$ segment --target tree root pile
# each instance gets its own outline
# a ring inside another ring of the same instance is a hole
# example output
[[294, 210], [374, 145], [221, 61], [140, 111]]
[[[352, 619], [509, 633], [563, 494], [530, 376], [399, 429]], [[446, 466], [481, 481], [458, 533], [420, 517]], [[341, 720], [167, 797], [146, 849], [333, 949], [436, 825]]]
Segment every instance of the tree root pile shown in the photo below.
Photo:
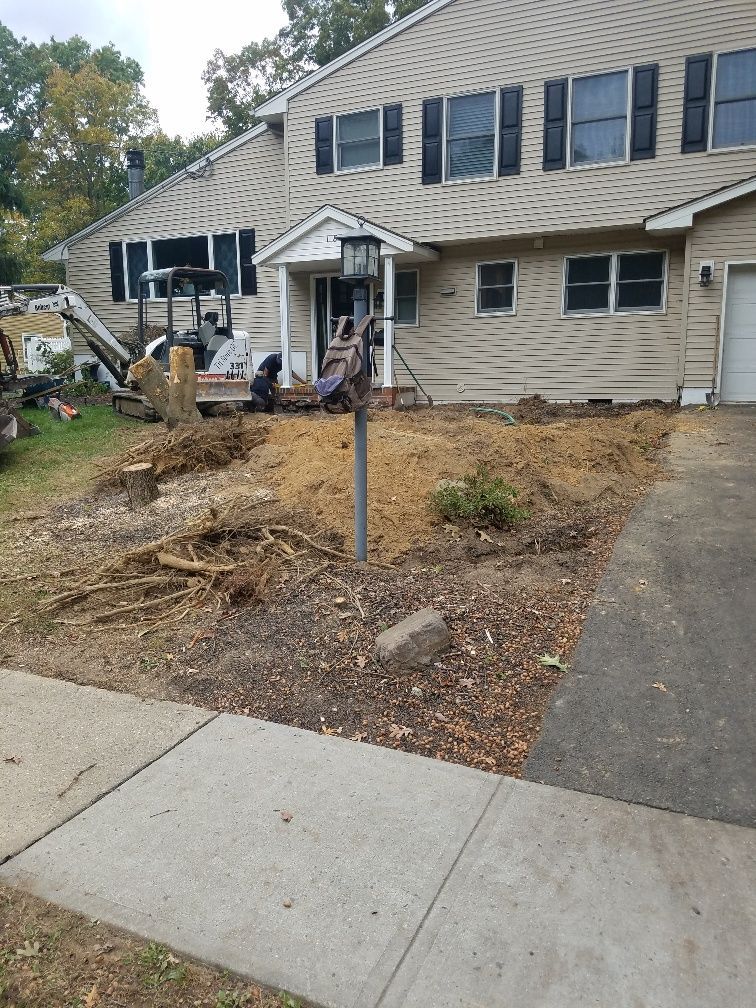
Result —
[[155, 435], [130, 447], [119, 455], [104, 460], [97, 478], [104, 484], [117, 483], [121, 467], [143, 462], [153, 464], [158, 477], [176, 476], [190, 472], [201, 472], [225, 467], [235, 460], [246, 459], [251, 449], [265, 441], [266, 431], [263, 423], [249, 424], [243, 414], [211, 419], [199, 425], [184, 425], [168, 431], [163, 428]]
[[[242, 500], [231, 501], [224, 509], [211, 508], [185, 523], [178, 531], [118, 554], [97, 569], [85, 568], [67, 572], [67, 580], [79, 578], [78, 586], [49, 598], [39, 607], [42, 612], [56, 612], [69, 607], [88, 606], [94, 611], [86, 622], [127, 629], [138, 626], [140, 637], [167, 623], [179, 622], [196, 610], [217, 611], [226, 606], [250, 608], [263, 600], [274, 585], [285, 581], [296, 586], [333, 566], [352, 563], [354, 558], [328, 547], [292, 525], [273, 523], [269, 513], [263, 516], [259, 503]], [[63, 624], [81, 625], [82, 621], [60, 620]]]

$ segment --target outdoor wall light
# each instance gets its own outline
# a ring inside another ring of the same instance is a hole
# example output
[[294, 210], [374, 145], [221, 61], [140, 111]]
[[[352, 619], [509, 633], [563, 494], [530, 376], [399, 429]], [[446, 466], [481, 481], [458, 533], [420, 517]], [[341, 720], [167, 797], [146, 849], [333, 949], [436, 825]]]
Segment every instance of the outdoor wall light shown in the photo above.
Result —
[[701, 262], [699, 266], [699, 285], [704, 288], [710, 286], [713, 280], [714, 270], [714, 264], [711, 260], [705, 262]]
[[365, 231], [362, 230], [339, 236], [341, 244], [341, 280], [366, 281], [379, 279], [380, 249], [381, 241]]

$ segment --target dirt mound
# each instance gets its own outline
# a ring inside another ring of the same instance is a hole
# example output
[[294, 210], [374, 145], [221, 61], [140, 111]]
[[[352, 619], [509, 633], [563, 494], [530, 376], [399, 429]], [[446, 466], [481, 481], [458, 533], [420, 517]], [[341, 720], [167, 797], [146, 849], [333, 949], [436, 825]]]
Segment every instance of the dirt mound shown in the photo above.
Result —
[[[651, 478], [659, 471], [649, 452], [671, 428], [670, 416], [659, 410], [637, 410], [624, 416], [555, 422], [545, 426], [530, 425], [508, 426], [500, 418], [441, 409], [419, 413], [385, 413], [376, 416], [369, 425], [369, 525], [372, 554], [390, 560], [431, 539], [441, 520], [429, 506], [428, 495], [441, 478], [456, 479], [484, 463], [492, 474], [501, 475], [519, 491], [519, 501], [535, 515], [582, 506], [605, 494], [620, 495]], [[310, 510], [318, 526], [333, 528], [351, 542], [353, 523], [353, 420], [350, 416], [334, 418], [302, 418], [282, 420], [271, 427], [266, 443], [252, 450], [249, 460], [264, 481], [274, 483], [284, 503]]]

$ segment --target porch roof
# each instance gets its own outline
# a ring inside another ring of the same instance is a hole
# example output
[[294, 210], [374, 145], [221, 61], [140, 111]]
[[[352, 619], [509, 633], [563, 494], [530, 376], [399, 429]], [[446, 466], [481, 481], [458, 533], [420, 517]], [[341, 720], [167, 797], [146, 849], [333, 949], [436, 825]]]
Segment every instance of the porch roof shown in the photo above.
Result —
[[330, 266], [341, 258], [341, 247], [338, 239], [341, 234], [360, 228], [381, 241], [381, 257], [393, 256], [400, 262], [413, 262], [439, 259], [439, 252], [430, 246], [413, 240], [332, 205], [326, 205], [287, 231], [254, 255], [252, 261], [254, 265], [273, 268], [287, 265], [292, 272], [308, 271]]
[[697, 214], [751, 194], [756, 191], [756, 174], [736, 183], [728, 185], [686, 202], [668, 210], [656, 214], [646, 219], [645, 226], [647, 231], [653, 233], [680, 233], [693, 227], [694, 218]]

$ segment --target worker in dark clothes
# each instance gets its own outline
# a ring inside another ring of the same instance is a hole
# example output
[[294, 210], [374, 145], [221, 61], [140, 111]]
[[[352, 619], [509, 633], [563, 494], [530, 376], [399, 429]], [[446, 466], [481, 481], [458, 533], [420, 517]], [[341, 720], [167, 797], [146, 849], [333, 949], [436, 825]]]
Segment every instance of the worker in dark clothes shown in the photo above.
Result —
[[275, 406], [275, 387], [278, 382], [278, 377], [283, 366], [282, 353], [272, 353], [262, 361], [255, 373], [254, 379], [250, 386], [252, 403], [255, 409], [263, 410], [273, 414]]

